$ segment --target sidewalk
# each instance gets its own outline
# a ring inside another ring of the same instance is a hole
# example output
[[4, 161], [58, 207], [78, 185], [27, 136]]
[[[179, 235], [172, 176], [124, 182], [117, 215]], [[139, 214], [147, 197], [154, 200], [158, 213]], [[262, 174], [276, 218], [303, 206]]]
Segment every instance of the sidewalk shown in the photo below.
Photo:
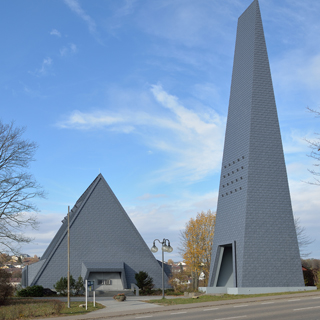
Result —
[[[146, 300], [157, 299], [161, 299], [161, 296], [151, 296], [127, 297], [126, 302], [118, 302], [111, 298], [102, 298], [95, 300], [98, 302], [106, 306], [106, 308], [102, 309], [83, 315], [61, 317], [49, 318], [49, 320], [57, 320], [98, 319], [108, 319], [123, 316], [144, 315], [167, 311], [176, 311], [195, 308], [211, 307], [216, 306], [239, 304], [243, 303], [265, 301], [285, 299], [292, 298], [316, 296], [320, 296], [320, 292], [308, 292], [304, 293], [300, 293], [284, 295], [270, 296], [259, 297], [230, 300], [196, 303], [180, 305], [166, 306], [151, 304], [144, 302]], [[36, 320], [48, 320], [48, 318], [40, 319]], [[82, 298], [75, 298], [76, 301]], [[165, 297], [170, 299], [175, 297]], [[92, 297], [89, 301], [91, 302]]]

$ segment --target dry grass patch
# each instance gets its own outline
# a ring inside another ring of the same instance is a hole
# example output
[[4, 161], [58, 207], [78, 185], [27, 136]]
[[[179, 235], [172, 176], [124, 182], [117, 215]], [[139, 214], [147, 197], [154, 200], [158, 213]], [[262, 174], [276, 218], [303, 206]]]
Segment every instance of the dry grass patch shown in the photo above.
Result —
[[88, 303], [88, 310], [82, 307], [79, 307], [80, 304], [84, 304], [84, 302], [75, 301], [70, 303], [71, 308], [67, 308], [67, 303], [59, 300], [50, 300], [52, 299], [44, 300], [36, 300], [31, 298], [27, 299], [24, 298], [20, 299], [15, 298], [13, 299], [7, 299], [6, 304], [0, 307], [0, 320], [5, 320], [28, 319], [40, 317], [43, 318], [47, 317], [72, 315], [83, 314], [100, 309], [105, 307], [100, 304], [96, 303], [96, 307], [94, 307], [92, 302]]

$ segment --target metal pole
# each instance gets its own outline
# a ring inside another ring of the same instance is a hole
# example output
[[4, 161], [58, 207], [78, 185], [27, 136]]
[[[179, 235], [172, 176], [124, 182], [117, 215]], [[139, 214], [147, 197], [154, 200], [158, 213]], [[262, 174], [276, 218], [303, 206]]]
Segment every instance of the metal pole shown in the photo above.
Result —
[[164, 293], [164, 258], [163, 243], [162, 246], [162, 296], [163, 300], [165, 298]]
[[87, 311], [87, 307], [88, 295], [88, 282], [87, 284], [88, 280], [85, 280], [85, 292], [86, 294], [85, 299], [86, 305], [86, 309]]
[[93, 305], [95, 308], [95, 291], [93, 291]]
[[68, 282], [67, 286], [68, 286], [67, 290], [68, 296], [68, 308], [70, 308], [70, 222], [69, 218], [70, 212], [70, 206], [68, 206], [68, 278]]

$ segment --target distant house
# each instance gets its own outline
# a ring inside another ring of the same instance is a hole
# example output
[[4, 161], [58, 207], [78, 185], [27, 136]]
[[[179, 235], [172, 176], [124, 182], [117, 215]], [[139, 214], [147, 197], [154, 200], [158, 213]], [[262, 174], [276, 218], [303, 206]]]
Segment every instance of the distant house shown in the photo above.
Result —
[[15, 287], [16, 287], [21, 284], [21, 278], [10, 278], [10, 283]]
[[[81, 275], [84, 280], [88, 280], [95, 290], [106, 291], [129, 289], [135, 281], [135, 274], [141, 271], [146, 271], [153, 280], [156, 288], [161, 288], [161, 266], [154, 256], [105, 180], [100, 173], [77, 201], [71, 211], [70, 216], [70, 263], [71, 275], [76, 278]], [[22, 274], [22, 286], [39, 285], [53, 289], [54, 284], [62, 277], [67, 276], [67, 239], [68, 223], [65, 217], [60, 228], [39, 261], [24, 268]], [[168, 270], [166, 266], [165, 284], [168, 280]]]

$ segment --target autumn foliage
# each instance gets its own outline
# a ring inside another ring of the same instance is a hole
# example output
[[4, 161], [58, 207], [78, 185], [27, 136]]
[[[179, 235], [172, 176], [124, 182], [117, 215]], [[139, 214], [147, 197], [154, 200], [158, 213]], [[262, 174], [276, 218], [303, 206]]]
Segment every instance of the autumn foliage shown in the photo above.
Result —
[[180, 237], [181, 243], [180, 251], [183, 257], [185, 263], [189, 266], [191, 270], [194, 274], [194, 278], [198, 279], [202, 271], [205, 275], [204, 286], [206, 286], [209, 277], [209, 273], [211, 258], [212, 243], [213, 241], [216, 214], [209, 210], [205, 212], [198, 213], [195, 219], [191, 218], [186, 224], [185, 230], [181, 231]]

